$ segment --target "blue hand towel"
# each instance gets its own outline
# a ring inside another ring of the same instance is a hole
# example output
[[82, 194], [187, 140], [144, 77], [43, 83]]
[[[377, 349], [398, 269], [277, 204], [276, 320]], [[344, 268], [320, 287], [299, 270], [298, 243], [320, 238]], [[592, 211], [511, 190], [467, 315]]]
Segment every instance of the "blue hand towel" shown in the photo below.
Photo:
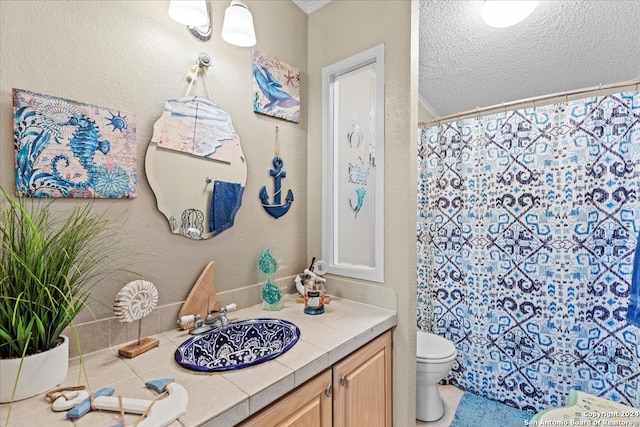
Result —
[[221, 181], [215, 181], [211, 202], [209, 217], [209, 225], [210, 231], [216, 235], [229, 228], [233, 225], [235, 216], [242, 203], [242, 197], [244, 188], [238, 183], [232, 183]]

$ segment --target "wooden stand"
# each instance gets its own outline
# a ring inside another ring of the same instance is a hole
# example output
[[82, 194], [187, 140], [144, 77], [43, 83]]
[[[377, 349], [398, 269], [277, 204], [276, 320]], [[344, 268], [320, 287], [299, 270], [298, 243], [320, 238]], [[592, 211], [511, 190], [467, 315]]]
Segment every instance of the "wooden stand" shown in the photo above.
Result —
[[159, 346], [159, 340], [151, 338], [143, 338], [138, 342], [123, 347], [118, 350], [119, 355], [126, 358], [133, 358], [147, 351]]

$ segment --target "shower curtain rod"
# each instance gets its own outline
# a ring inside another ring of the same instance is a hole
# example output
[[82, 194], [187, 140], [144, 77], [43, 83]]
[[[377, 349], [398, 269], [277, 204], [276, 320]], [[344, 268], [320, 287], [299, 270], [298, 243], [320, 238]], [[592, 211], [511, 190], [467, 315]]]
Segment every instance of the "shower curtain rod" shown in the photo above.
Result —
[[465, 116], [493, 110], [502, 109], [506, 110], [506, 108], [529, 103], [533, 103], [535, 109], [535, 103], [539, 101], [564, 97], [567, 102], [570, 96], [611, 89], [628, 86], [636, 86], [636, 91], [640, 83], [640, 78], [638, 79], [605, 85], [601, 85], [592, 87], [562, 92], [514, 101], [484, 107], [436, 118], [428, 122], [420, 122], [418, 127], [423, 128], [435, 123], [440, 123]]

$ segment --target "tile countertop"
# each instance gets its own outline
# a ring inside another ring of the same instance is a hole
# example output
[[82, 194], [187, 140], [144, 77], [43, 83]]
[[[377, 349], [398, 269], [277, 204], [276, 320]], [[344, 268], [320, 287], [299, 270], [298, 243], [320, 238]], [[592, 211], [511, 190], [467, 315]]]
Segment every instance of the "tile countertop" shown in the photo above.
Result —
[[[94, 391], [106, 386], [115, 388], [114, 396], [121, 395], [128, 398], [153, 399], [156, 394], [143, 386], [146, 381], [161, 378], [172, 378], [187, 389], [189, 400], [186, 414], [170, 425], [171, 427], [194, 426], [232, 426], [260, 410], [376, 337], [397, 324], [397, 316], [393, 311], [332, 296], [331, 303], [325, 306], [325, 314], [312, 316], [303, 313], [303, 305], [296, 303], [294, 294], [285, 298], [285, 307], [280, 311], [266, 311], [259, 305], [228, 313], [231, 321], [255, 318], [279, 318], [294, 322], [301, 331], [300, 339], [292, 349], [273, 360], [240, 370], [215, 373], [197, 373], [183, 369], [174, 360], [174, 352], [179, 344], [192, 336], [186, 331], [174, 330], [154, 336], [160, 340], [160, 346], [132, 359], [120, 358], [117, 353], [119, 346], [84, 355], [84, 363], [89, 383]], [[73, 423], [65, 418], [65, 412], [52, 412], [50, 404], [41, 395], [14, 403], [7, 427], [46, 425], [52, 427], [61, 426], [111, 426], [120, 422], [118, 413], [112, 412], [91, 412]], [[77, 358], [70, 361], [69, 372], [62, 386], [88, 384]], [[8, 404], [1, 404], [0, 409], [0, 426], [6, 422]], [[125, 415], [126, 425], [133, 425], [138, 416]]]

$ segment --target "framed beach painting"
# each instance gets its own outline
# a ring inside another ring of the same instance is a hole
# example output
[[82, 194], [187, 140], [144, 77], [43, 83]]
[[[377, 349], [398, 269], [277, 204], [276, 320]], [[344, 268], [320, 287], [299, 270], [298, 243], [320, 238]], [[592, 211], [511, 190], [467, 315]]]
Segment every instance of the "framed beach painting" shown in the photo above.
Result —
[[297, 123], [300, 121], [300, 74], [299, 69], [267, 55], [257, 50], [253, 50], [253, 106], [254, 112], [271, 116]]
[[19, 89], [13, 89], [15, 168], [16, 186], [19, 194], [30, 197], [113, 198], [136, 198], [137, 173], [136, 168], [136, 118], [135, 114]]

